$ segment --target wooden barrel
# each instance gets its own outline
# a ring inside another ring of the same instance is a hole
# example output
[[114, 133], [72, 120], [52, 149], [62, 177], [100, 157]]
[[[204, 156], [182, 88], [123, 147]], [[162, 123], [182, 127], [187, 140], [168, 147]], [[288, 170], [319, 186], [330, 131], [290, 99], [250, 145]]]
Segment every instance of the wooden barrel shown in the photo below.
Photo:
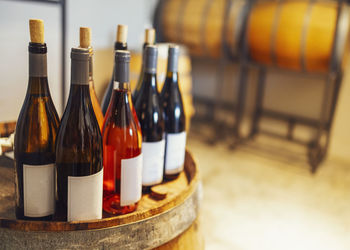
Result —
[[327, 72], [331, 70], [335, 70], [341, 63], [348, 33], [349, 19], [348, 9], [342, 6], [339, 6], [337, 1], [297, 0], [271, 1], [257, 1], [252, 8], [248, 17], [247, 32], [247, 41], [249, 49], [250, 57], [258, 63], [269, 65], [275, 65], [279, 67], [293, 70], [313, 72]]
[[159, 247], [164, 250], [176, 246], [180, 249], [203, 249], [203, 239], [198, 232], [198, 222], [197, 217], [201, 194], [201, 188], [196, 165], [190, 153], [186, 151], [184, 170], [176, 180], [161, 184], [160, 188], [168, 193], [164, 200], [155, 200], [149, 195], [143, 195], [136, 211], [126, 215], [111, 217], [105, 214], [103, 219], [99, 220], [75, 222], [33, 221], [16, 220], [14, 210], [14, 179], [13, 160], [0, 156], [0, 229], [1, 249], [149, 249]]
[[239, 43], [241, 39], [241, 34], [243, 30], [244, 22], [248, 9], [247, 1], [243, 0], [167, 0], [162, 3], [159, 13], [162, 16], [157, 20], [160, 20], [161, 33], [165, 41], [185, 44], [189, 49], [191, 54], [197, 56], [207, 56], [216, 58], [221, 55], [223, 43], [227, 43], [233, 55], [237, 55], [239, 48]]
[[[189, 130], [191, 118], [194, 114], [194, 108], [192, 100], [192, 84], [191, 65], [191, 61], [186, 48], [180, 45], [179, 68], [178, 66], [179, 78], [179, 86], [182, 94], [183, 100], [186, 119], [186, 129]], [[158, 87], [159, 91], [160, 91], [164, 83], [166, 75], [167, 70], [167, 66], [168, 48], [169, 44], [165, 43], [157, 43], [158, 51], [157, 78]], [[130, 78], [131, 88], [134, 89], [138, 80], [141, 69], [142, 56], [141, 52], [133, 51], [132, 52], [130, 64]]]

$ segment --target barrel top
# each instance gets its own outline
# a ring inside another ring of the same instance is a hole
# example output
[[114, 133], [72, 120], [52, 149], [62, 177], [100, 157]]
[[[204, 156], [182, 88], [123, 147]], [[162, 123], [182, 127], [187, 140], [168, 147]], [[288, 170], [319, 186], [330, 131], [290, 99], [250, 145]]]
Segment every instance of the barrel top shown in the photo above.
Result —
[[72, 222], [46, 221], [36, 221], [18, 220], [15, 218], [14, 207], [15, 198], [14, 197], [14, 165], [13, 160], [6, 157], [0, 157], [0, 229], [4, 228], [19, 231], [42, 231], [46, 232], [63, 231], [91, 230], [111, 228], [144, 220], [163, 214], [185, 202], [196, 190], [198, 182], [198, 170], [190, 152], [186, 151], [184, 170], [176, 180], [170, 181], [160, 184], [163, 190], [167, 190], [167, 195], [165, 199], [159, 200], [152, 198], [151, 194], [144, 194], [141, 199], [135, 212], [124, 215], [114, 216], [104, 213], [103, 219], [99, 220]]

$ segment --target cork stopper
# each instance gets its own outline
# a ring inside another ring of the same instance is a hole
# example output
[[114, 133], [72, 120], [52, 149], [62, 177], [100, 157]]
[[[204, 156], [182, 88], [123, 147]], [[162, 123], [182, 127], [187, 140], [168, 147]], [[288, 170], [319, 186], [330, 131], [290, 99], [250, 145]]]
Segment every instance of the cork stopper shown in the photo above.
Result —
[[154, 44], [155, 40], [155, 29], [151, 28], [147, 29], [145, 31], [145, 43], [148, 44]]
[[155, 199], [156, 200], [162, 200], [166, 198], [168, 192], [168, 188], [166, 186], [162, 185], [156, 185], [151, 187], [151, 192], [150, 194], [151, 198]]
[[31, 19], [29, 20], [30, 38], [32, 43], [38, 43], [43, 44], [44, 42], [44, 25], [43, 20], [39, 19]]
[[91, 29], [87, 27], [80, 27], [80, 47], [83, 48], [89, 48], [91, 44]]
[[122, 43], [126, 43], [127, 37], [128, 26], [126, 25], [118, 25], [117, 32], [117, 34], [116, 41]]

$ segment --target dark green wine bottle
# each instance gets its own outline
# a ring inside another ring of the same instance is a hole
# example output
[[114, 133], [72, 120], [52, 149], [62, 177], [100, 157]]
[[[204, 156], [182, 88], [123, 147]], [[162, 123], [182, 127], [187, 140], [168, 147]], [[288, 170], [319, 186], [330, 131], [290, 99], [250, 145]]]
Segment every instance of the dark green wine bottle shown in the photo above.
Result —
[[144, 58], [144, 70], [142, 79], [143, 79], [141, 87], [135, 106], [136, 112], [141, 126], [142, 134], [142, 146], [143, 158], [142, 179], [142, 183], [145, 191], [152, 186], [161, 183], [163, 180], [164, 156], [165, 149], [164, 130], [164, 124], [163, 113], [159, 97], [157, 86], [157, 77], [156, 73], [157, 67], [157, 59], [158, 51], [156, 46], [152, 45], [148, 45], [145, 49]]
[[71, 52], [71, 85], [70, 92], [66, 108], [64, 112], [57, 136], [56, 149], [57, 181], [57, 209], [56, 218], [59, 220], [66, 220], [70, 221], [98, 219], [102, 218], [103, 169], [102, 162], [102, 138], [98, 123], [94, 112], [90, 97], [89, 86], [89, 50], [82, 48], [73, 48]]
[[179, 173], [183, 170], [184, 164], [186, 140], [186, 133], [185, 126], [186, 124], [182, 98], [178, 82], [178, 60], [180, 51], [178, 46], [170, 44], [168, 52], [168, 61], [166, 78], [161, 93], [162, 106], [164, 111], [166, 140], [165, 161], [165, 179], [173, 179], [178, 177]]

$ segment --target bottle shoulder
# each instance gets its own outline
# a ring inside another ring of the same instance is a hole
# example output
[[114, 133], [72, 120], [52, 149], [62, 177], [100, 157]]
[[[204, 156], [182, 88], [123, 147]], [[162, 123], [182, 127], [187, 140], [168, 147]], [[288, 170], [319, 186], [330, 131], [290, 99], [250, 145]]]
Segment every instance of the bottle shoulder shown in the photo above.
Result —
[[[57, 145], [65, 145], [68, 147], [72, 146], [77, 145], [82, 148], [85, 147], [93, 147], [93, 144], [101, 145], [102, 139], [100, 129], [92, 108], [87, 105], [76, 105], [68, 103], [65, 111], [62, 117], [57, 137]], [[59, 151], [61, 147], [57, 147]]]
[[15, 153], [20, 152], [34, 153], [37, 152], [54, 152], [54, 146], [59, 124], [59, 119], [55, 108], [51, 100], [47, 97], [43, 98], [44, 97], [27, 96], [22, 107], [17, 121], [14, 141], [15, 149], [14, 148]]

